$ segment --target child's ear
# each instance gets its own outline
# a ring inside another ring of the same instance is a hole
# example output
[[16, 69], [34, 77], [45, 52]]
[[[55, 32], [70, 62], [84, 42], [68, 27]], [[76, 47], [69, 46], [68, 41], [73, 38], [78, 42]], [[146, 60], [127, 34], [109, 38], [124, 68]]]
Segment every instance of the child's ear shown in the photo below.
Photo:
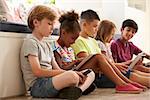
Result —
[[33, 25], [36, 26], [37, 26], [39, 21], [36, 19], [33, 20]]
[[65, 30], [63, 28], [61, 31], [62, 34], [65, 34]]
[[87, 23], [85, 22], [81, 23], [84, 25], [82, 26], [86, 26]]

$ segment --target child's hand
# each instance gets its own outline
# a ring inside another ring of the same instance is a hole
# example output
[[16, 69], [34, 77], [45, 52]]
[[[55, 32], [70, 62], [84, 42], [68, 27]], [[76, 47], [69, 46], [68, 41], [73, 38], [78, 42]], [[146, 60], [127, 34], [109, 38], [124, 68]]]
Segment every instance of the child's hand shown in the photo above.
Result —
[[76, 65], [77, 65], [85, 58], [79, 58], [73, 61]]
[[143, 60], [142, 58], [135, 64], [138, 65], [143, 65], [143, 62], [142, 64]]
[[124, 73], [126, 73], [128, 70], [128, 66], [122, 63], [117, 63], [115, 64], [120, 71]]
[[83, 57], [81, 58], [76, 59], [76, 60], [81, 61], [84, 59]]
[[76, 71], [76, 72], [79, 76], [79, 83], [82, 84], [84, 83], [87, 77], [88, 76], [83, 75], [83, 73], [81, 72]]
[[125, 62], [121, 62], [126, 65], [130, 65], [132, 61], [133, 60], [129, 60]]

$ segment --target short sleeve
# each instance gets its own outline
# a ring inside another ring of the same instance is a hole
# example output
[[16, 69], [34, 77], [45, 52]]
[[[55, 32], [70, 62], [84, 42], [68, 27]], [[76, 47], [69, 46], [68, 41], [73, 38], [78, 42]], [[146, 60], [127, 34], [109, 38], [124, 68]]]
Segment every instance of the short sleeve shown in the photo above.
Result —
[[38, 56], [38, 46], [35, 40], [31, 39], [26, 39], [28, 40], [25, 40], [23, 45], [24, 55], [25, 56], [31, 55]]
[[117, 51], [118, 53], [117, 49], [118, 51], [117, 46], [117, 45], [114, 40], [111, 44], [111, 48], [112, 56], [115, 62], [119, 62], [117, 60], [118, 54]]
[[100, 41], [97, 41], [98, 45], [101, 50], [102, 51], [108, 52], [107, 51], [106, 46], [104, 45], [105, 44]]
[[53, 41], [49, 42], [49, 43], [53, 52], [54, 51], [57, 49], [56, 45], [56, 41]]
[[132, 49], [132, 51], [131, 52], [136, 55], [137, 55], [143, 51], [131, 42], [129, 42], [129, 44]]
[[73, 45], [70, 46], [73, 48], [75, 55], [76, 55], [81, 52], [88, 52], [85, 46], [83, 41], [81, 39], [77, 39]]

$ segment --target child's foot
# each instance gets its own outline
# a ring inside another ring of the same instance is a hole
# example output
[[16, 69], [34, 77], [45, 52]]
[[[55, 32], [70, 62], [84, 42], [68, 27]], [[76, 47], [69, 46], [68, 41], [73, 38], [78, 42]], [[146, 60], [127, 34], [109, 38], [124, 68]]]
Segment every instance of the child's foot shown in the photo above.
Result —
[[119, 93], [126, 93], [133, 94], [137, 94], [143, 91], [143, 90], [139, 88], [134, 86], [135, 85], [129, 84], [121, 86], [116, 86], [116, 92]]
[[73, 100], [77, 100], [82, 94], [82, 90], [80, 88], [76, 87], [72, 87], [74, 86], [70, 87], [67, 87], [61, 90], [60, 91], [58, 97], [62, 99]]
[[96, 85], [93, 83], [81, 94], [86, 95], [92, 92], [96, 89]]
[[144, 90], [142, 91], [146, 91], [148, 88], [147, 87], [140, 84], [136, 82], [132, 83], [129, 83], [133, 85], [134, 85], [134, 86], [139, 88], [142, 89]]

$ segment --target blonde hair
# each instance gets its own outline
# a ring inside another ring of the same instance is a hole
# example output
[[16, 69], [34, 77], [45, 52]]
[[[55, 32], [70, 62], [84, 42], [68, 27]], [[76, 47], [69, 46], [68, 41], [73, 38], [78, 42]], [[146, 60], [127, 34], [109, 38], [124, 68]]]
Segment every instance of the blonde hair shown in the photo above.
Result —
[[50, 8], [46, 6], [40, 5], [36, 6], [31, 10], [31, 11], [28, 17], [28, 20], [27, 20], [29, 28], [32, 30], [34, 29], [33, 20], [36, 19], [39, 21], [40, 21], [45, 18], [50, 19], [48, 20], [54, 21], [56, 17], [56, 15], [54, 11]]
[[101, 22], [98, 29], [96, 38], [94, 39], [102, 41], [104, 43], [106, 43], [107, 36], [108, 38], [111, 34], [112, 30], [116, 28], [115, 24], [112, 22], [108, 20], [105, 20], [101, 21]]

